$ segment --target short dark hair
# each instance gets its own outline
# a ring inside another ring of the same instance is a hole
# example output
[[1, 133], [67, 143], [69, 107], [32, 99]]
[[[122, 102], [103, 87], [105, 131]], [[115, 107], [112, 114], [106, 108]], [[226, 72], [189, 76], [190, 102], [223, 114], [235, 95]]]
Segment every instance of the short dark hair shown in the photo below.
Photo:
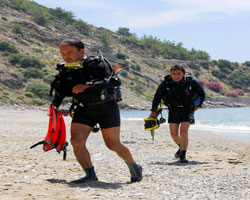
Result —
[[75, 46], [78, 50], [83, 49], [85, 48], [83, 47], [85, 47], [83, 42], [80, 40], [68, 39], [66, 39], [62, 41], [60, 45], [67, 44], [68, 45]]
[[175, 65], [170, 68], [170, 72], [176, 70], [181, 70], [184, 74], [185, 72], [185, 70], [183, 66], [177, 65]]

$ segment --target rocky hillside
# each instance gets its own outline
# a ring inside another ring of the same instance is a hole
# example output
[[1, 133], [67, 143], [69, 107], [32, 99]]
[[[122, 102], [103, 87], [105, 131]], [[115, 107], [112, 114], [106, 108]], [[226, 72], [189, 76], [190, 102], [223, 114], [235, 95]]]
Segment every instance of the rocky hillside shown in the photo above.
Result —
[[[33, 105], [44, 105], [50, 103], [50, 98], [48, 95], [49, 85], [56, 71], [55, 64], [61, 60], [58, 48], [59, 43], [66, 38], [80, 38], [85, 42], [87, 55], [100, 49], [109, 57], [131, 66], [125, 69], [125, 65], [121, 65], [124, 70], [119, 74], [123, 83], [122, 87], [123, 99], [121, 106], [125, 108], [141, 108], [150, 106], [150, 102], [157, 86], [167, 73], [170, 66], [176, 64], [184, 65], [187, 69], [197, 79], [203, 84], [208, 95], [208, 99], [212, 99], [216, 97], [236, 97], [245, 98], [249, 96], [250, 88], [250, 60], [243, 63], [232, 63], [226, 60], [210, 61], [208, 53], [193, 49], [190, 51], [182, 47], [181, 43], [176, 44], [169, 42], [162, 42], [158, 39], [150, 36], [138, 39], [135, 34], [129, 33], [129, 28], [120, 28], [117, 32], [113, 32], [107, 29], [94, 27], [81, 20], [75, 20], [72, 13], [59, 8], [55, 9], [49, 9], [27, 0], [0, 0], [0, 7], [0, 90], [1, 94], [0, 99], [0, 104]], [[65, 102], [70, 101], [67, 98]]]

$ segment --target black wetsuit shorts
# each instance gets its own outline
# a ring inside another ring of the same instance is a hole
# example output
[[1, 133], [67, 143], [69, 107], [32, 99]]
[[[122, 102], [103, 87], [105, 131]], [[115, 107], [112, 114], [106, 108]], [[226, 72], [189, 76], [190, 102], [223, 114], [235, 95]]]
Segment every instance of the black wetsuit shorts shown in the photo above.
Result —
[[119, 107], [116, 101], [115, 100], [111, 100], [106, 102], [98, 104], [90, 105], [84, 105], [83, 107], [79, 106], [75, 109], [74, 115], [72, 121], [72, 123], [78, 123], [90, 126], [90, 127], [94, 127], [97, 123], [99, 124], [101, 128], [106, 129], [106, 128], [119, 127], [120, 125], [120, 114]]
[[168, 123], [173, 123], [180, 124], [182, 122], [191, 122], [189, 123], [194, 124], [194, 112], [193, 112], [189, 110], [173, 109], [169, 109], [168, 118]]

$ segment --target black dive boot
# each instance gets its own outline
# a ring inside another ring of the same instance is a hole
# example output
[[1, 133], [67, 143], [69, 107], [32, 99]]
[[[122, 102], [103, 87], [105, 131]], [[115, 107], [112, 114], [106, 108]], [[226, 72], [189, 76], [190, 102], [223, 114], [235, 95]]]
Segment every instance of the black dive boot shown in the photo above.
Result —
[[89, 168], [85, 168], [84, 170], [86, 174], [86, 176], [77, 180], [71, 181], [71, 183], [79, 184], [82, 183], [89, 181], [98, 181], [98, 179], [95, 173], [94, 168], [95, 167], [87, 167]]
[[142, 171], [143, 171], [142, 167], [134, 162], [132, 163], [125, 163], [127, 164], [130, 171], [131, 177], [131, 182], [138, 182], [142, 180]]
[[188, 163], [189, 162], [186, 158], [186, 150], [181, 150], [180, 153], [180, 162], [183, 163]]
[[175, 158], [180, 158], [180, 154], [181, 148], [180, 150], [180, 145], [178, 145], [179, 147], [178, 151], [175, 153]]

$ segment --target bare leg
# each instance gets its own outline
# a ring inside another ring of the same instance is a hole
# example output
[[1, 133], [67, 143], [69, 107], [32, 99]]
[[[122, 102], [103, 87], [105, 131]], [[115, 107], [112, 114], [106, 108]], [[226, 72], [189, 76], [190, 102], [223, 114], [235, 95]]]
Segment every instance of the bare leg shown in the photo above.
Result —
[[181, 138], [180, 140], [181, 150], [187, 150], [188, 144], [188, 131], [190, 124], [189, 122], [182, 122], [180, 128], [180, 132]]
[[175, 123], [169, 123], [170, 131], [171, 136], [174, 141], [177, 145], [180, 145], [181, 143], [181, 138], [178, 133], [179, 129], [179, 124]]
[[122, 144], [121, 145], [120, 138], [120, 127], [111, 127], [113, 128], [103, 129], [102, 128], [102, 133], [106, 146], [111, 150], [116, 152], [126, 163], [130, 171], [131, 177], [131, 182], [137, 182], [142, 180], [142, 167], [134, 162], [133, 158], [128, 148]]
[[133, 158], [128, 148], [122, 144], [121, 145], [120, 138], [120, 127], [111, 127], [113, 128], [103, 129], [102, 128], [102, 133], [106, 146], [111, 150], [116, 152], [126, 163], [130, 163], [134, 162]]
[[71, 128], [71, 143], [73, 147], [74, 153], [76, 158], [83, 169], [90, 167], [92, 167], [92, 165], [90, 155], [86, 147], [86, 142], [89, 135], [92, 130], [92, 127], [89, 127], [89, 126], [77, 123], [72, 123]]

